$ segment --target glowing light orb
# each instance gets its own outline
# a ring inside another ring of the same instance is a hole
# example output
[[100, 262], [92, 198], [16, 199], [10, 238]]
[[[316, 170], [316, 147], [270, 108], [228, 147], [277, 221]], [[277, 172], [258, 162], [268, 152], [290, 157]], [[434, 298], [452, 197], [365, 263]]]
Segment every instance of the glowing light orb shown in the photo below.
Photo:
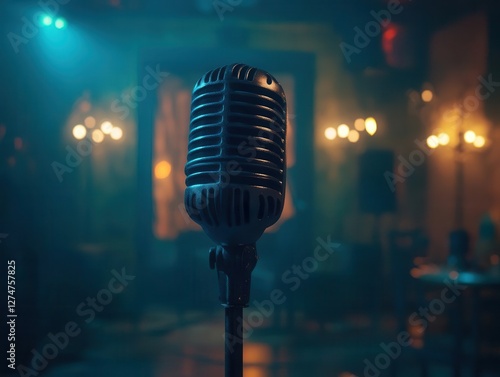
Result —
[[450, 143], [450, 138], [448, 134], [443, 132], [444, 133], [441, 133], [437, 136], [439, 141], [439, 144], [444, 146]]
[[421, 92], [421, 97], [424, 102], [431, 102], [433, 98], [433, 92], [430, 90], [425, 90]]
[[114, 128], [112, 123], [108, 121], [106, 121], [102, 123], [100, 128], [104, 134], [110, 134], [113, 129]]
[[89, 116], [85, 118], [84, 123], [88, 128], [92, 128], [95, 127], [96, 121], [94, 117], [90, 116]]
[[154, 171], [155, 177], [157, 179], [163, 179], [167, 178], [170, 174], [172, 168], [170, 163], [166, 161], [161, 161], [156, 164]]
[[43, 16], [41, 20], [42, 24], [42, 25], [46, 26], [50, 26], [51, 25], [53, 21], [52, 17], [51, 17], [47, 15]]
[[104, 139], [104, 134], [101, 130], [97, 129], [92, 132], [92, 140], [96, 143], [101, 143]]
[[475, 147], [480, 148], [484, 147], [486, 143], [486, 141], [484, 137], [482, 136], [477, 136], [474, 141], [473, 144]]
[[434, 135], [432, 135], [427, 138], [427, 144], [429, 148], [434, 149], [438, 147], [439, 145], [439, 140], [438, 136]]
[[324, 134], [326, 139], [330, 140], [334, 140], [335, 139], [337, 135], [337, 131], [332, 127], [328, 127], [327, 129], [326, 127]]
[[355, 120], [354, 125], [355, 129], [360, 132], [365, 130], [365, 120], [361, 118], [359, 118]]
[[348, 140], [353, 143], [355, 143], [359, 140], [360, 136], [359, 132], [356, 130], [350, 130], [348, 137]]
[[80, 140], [84, 138], [86, 136], [87, 132], [86, 128], [82, 125], [81, 126], [80, 124], [73, 127], [72, 133], [75, 138], [75, 139]]
[[115, 140], [119, 140], [122, 138], [123, 134], [123, 130], [119, 127], [114, 127], [111, 132], [110, 134], [111, 138]]
[[476, 138], [476, 135], [474, 131], [470, 130], [466, 132], [465, 131], [464, 138], [465, 142], [470, 144], [474, 142]]
[[368, 117], [365, 121], [365, 126], [367, 133], [371, 136], [372, 136], [376, 133], [377, 129], [377, 124], [376, 120], [372, 117]]
[[338, 126], [337, 131], [337, 135], [341, 138], [347, 138], [349, 134], [349, 128], [346, 124], [342, 124]]
[[58, 29], [62, 29], [66, 27], [66, 23], [65, 19], [61, 18], [57, 18], [54, 24], [54, 26]]

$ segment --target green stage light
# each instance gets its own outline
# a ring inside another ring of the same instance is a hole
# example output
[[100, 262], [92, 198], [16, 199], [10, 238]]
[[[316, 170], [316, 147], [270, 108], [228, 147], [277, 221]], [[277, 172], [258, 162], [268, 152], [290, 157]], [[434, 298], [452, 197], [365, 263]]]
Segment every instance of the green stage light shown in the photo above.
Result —
[[62, 29], [66, 27], [66, 23], [65, 19], [61, 18], [57, 18], [59, 19], [56, 19], [55, 23], [55, 27], [58, 29]]
[[45, 26], [49, 26], [51, 25], [53, 21], [52, 17], [51, 17], [47, 15], [46, 15], [44, 16], [43, 16], [42, 20], [42, 24]]

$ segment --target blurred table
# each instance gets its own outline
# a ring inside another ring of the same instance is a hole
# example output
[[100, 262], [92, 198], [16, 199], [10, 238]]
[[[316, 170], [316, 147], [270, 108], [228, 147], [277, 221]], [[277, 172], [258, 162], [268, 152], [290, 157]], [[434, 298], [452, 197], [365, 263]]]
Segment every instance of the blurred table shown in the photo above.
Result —
[[424, 264], [412, 270], [411, 273], [413, 277], [425, 282], [435, 284], [445, 284], [446, 281], [452, 281], [458, 284], [474, 287], [485, 287], [500, 286], [500, 270], [496, 269], [492, 269], [487, 271], [476, 271], [470, 270], [458, 271], [446, 266], [440, 266], [428, 264]]
[[[470, 291], [471, 299], [470, 305], [471, 309], [471, 316], [470, 320], [472, 344], [473, 344], [471, 359], [473, 373], [474, 377], [480, 374], [479, 352], [480, 344], [480, 320], [483, 309], [481, 304], [480, 293], [481, 289], [496, 287], [500, 286], [500, 270], [497, 266], [487, 271], [483, 271], [465, 270], [461, 271], [445, 266], [440, 266], [429, 264], [423, 264], [411, 270], [411, 276], [425, 283], [440, 286], [453, 290], [449, 285], [454, 286], [456, 291]], [[464, 300], [462, 294], [456, 294], [456, 304], [450, 306], [450, 313], [452, 321], [452, 331], [455, 342], [452, 352], [453, 376], [460, 376], [461, 367], [463, 364], [463, 359], [464, 323], [463, 318]], [[444, 302], [443, 293], [440, 297]]]

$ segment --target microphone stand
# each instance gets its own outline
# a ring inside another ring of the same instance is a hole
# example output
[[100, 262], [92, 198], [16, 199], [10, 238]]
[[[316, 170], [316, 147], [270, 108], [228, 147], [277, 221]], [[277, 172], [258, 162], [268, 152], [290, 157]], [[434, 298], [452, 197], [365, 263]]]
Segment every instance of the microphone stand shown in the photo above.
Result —
[[219, 299], [221, 303], [225, 308], [225, 377], [243, 377], [243, 308], [248, 307], [250, 296], [251, 278], [251, 274], [257, 262], [258, 258], [255, 244], [250, 245], [217, 246], [210, 249], [209, 254], [209, 263], [211, 269], [217, 269], [219, 289]]

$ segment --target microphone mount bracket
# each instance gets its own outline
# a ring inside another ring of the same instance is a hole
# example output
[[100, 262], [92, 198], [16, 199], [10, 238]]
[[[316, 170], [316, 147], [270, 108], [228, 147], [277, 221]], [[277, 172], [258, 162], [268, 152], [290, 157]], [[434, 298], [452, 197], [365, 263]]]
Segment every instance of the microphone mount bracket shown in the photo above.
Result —
[[209, 251], [209, 262], [211, 270], [217, 268], [219, 289], [219, 300], [224, 307], [239, 307], [243, 308], [248, 307], [250, 299], [251, 278], [251, 274], [256, 265], [258, 258], [255, 244], [250, 245], [220, 246], [212, 247]]

